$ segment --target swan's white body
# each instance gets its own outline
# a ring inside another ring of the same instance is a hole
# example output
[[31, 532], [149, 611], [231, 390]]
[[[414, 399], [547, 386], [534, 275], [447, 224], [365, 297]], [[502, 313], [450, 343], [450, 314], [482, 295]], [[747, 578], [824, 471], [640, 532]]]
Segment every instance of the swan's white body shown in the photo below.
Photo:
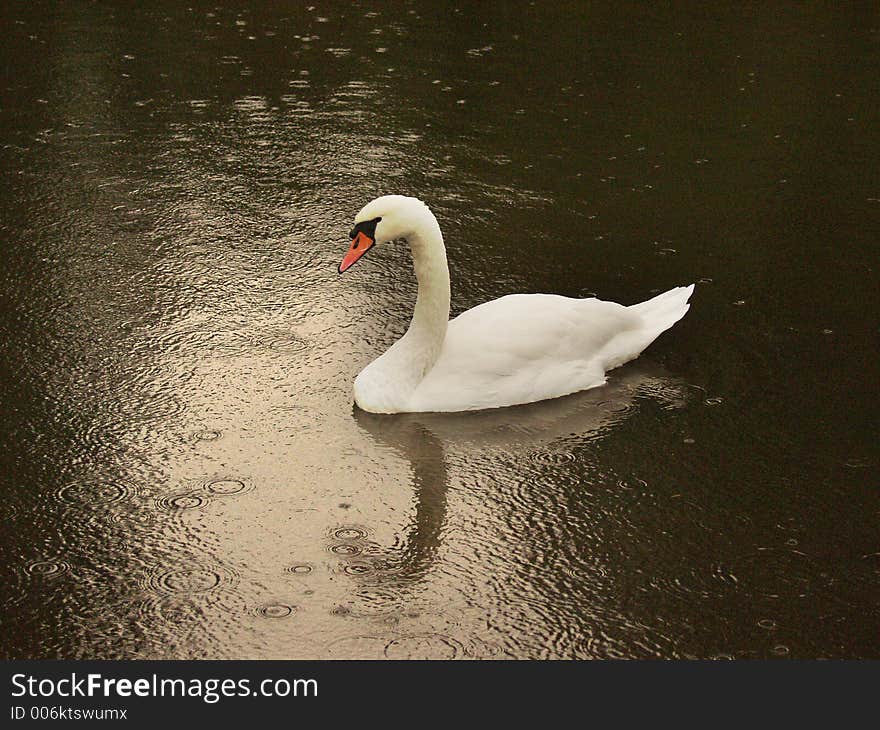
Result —
[[479, 305], [449, 321], [450, 288], [444, 243], [435, 217], [420, 200], [399, 196], [383, 196], [364, 207], [355, 222], [381, 218], [376, 229], [376, 243], [406, 237], [411, 247], [419, 289], [413, 320], [406, 334], [358, 375], [353, 386], [358, 407], [374, 413], [443, 412], [496, 408], [545, 400], [604, 385], [606, 372], [637, 357], [655, 338], [685, 315], [693, 286], [675, 288], [645, 302], [630, 307], [594, 299], [576, 299], [546, 294], [513, 294]]

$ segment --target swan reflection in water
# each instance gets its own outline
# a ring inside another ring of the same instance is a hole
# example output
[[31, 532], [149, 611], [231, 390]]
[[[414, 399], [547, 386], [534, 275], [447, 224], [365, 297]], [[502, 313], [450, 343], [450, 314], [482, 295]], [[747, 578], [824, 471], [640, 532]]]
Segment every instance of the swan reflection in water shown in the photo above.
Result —
[[355, 407], [353, 415], [357, 424], [377, 446], [391, 448], [410, 463], [416, 512], [395, 544], [389, 547], [377, 547], [371, 551], [374, 569], [363, 576], [370, 583], [392, 582], [400, 587], [417, 582], [430, 570], [440, 545], [446, 515], [451, 463], [466, 470], [469, 461], [486, 454], [513, 454], [525, 456], [538, 453], [559, 439], [587, 442], [600, 439], [634, 412], [636, 399], [651, 399], [666, 408], [682, 408], [686, 399], [686, 385], [645, 364], [634, 364], [610, 375], [605, 386], [548, 401], [493, 410], [453, 413], [415, 413], [390, 416], [373, 414]]

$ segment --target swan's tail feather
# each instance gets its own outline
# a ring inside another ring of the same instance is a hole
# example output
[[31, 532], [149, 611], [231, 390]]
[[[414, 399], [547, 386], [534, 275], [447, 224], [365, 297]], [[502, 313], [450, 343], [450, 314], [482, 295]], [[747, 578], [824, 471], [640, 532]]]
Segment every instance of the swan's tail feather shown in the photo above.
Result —
[[694, 289], [694, 284], [686, 287], [677, 287], [646, 301], [627, 308], [638, 315], [642, 325], [621, 334], [612, 340], [603, 352], [601, 360], [606, 371], [619, 366], [634, 359], [663, 332], [668, 329], [683, 317], [689, 309], [688, 300]]
[[633, 311], [640, 315], [644, 322], [644, 330], [654, 333], [654, 338], [676, 323], [686, 314], [690, 307], [688, 301], [694, 290], [694, 284], [689, 286], [673, 288], [649, 300], [629, 307]]

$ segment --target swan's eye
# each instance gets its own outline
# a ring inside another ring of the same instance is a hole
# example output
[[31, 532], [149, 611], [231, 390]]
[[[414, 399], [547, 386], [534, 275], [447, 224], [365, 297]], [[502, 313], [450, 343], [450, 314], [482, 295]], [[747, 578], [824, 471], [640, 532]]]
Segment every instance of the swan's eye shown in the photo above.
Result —
[[356, 224], [349, 234], [350, 238], [353, 239], [361, 232], [365, 233], [370, 239], [375, 239], [375, 231], [378, 224], [383, 218], [378, 217], [369, 221], [364, 221]]

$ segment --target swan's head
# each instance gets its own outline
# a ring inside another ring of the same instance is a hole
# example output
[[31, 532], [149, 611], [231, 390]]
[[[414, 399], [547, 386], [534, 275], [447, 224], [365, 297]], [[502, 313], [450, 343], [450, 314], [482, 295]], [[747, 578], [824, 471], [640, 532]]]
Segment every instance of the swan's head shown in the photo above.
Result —
[[397, 195], [387, 195], [375, 199], [366, 205], [355, 217], [354, 226], [350, 233], [351, 242], [350, 247], [338, 268], [340, 274], [348, 269], [375, 245], [411, 236], [428, 219], [434, 219], [426, 205], [416, 198]]

